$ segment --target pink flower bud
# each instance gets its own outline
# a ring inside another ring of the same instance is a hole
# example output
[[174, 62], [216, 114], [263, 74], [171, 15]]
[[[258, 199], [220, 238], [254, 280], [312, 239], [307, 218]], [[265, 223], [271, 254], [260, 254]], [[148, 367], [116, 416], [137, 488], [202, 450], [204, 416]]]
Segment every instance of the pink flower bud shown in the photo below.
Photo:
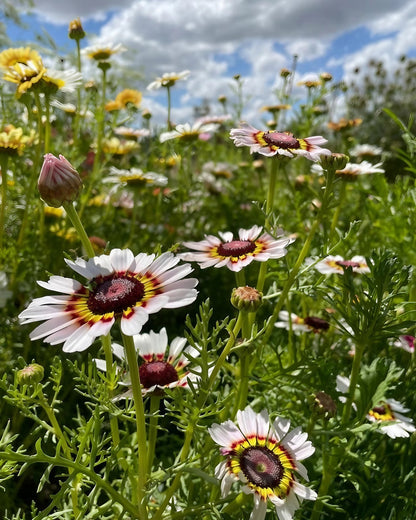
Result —
[[52, 207], [60, 207], [66, 202], [71, 202], [76, 199], [80, 191], [82, 185], [82, 181], [78, 173], [69, 162], [61, 155], [57, 159], [53, 154], [49, 153], [44, 156], [44, 162], [42, 166], [38, 181], [38, 187], [42, 200]]

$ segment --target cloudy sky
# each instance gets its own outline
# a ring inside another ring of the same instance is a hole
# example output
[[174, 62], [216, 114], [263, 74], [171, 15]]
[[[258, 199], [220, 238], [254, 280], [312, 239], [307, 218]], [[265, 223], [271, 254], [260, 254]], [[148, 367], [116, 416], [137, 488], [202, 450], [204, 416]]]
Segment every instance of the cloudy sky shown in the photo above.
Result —
[[[382, 59], [389, 66], [393, 66], [400, 55], [416, 56], [416, 0], [173, 0], [55, 0], [34, 0], [35, 8], [27, 29], [18, 31], [11, 25], [7, 33], [15, 44], [34, 42], [35, 34], [46, 30], [57, 42], [61, 55], [74, 50], [74, 43], [66, 38], [69, 20], [80, 17], [89, 39], [82, 41], [83, 46], [110, 42], [123, 44], [128, 50], [117, 57], [130, 73], [123, 76], [137, 82], [132, 86], [143, 90], [156, 77], [166, 72], [191, 70], [190, 78], [175, 87], [173, 120], [178, 123], [192, 120], [192, 107], [199, 104], [202, 98], [210, 101], [212, 113], [221, 113], [217, 98], [222, 95], [232, 98], [233, 75], [239, 73], [244, 80], [244, 93], [248, 101], [243, 115], [246, 120], [253, 122], [261, 117], [260, 106], [279, 103], [275, 93], [280, 83], [280, 69], [292, 67], [293, 55], [298, 55], [296, 81], [316, 78], [320, 72], [330, 72], [336, 80], [350, 79], [356, 66], [362, 67], [372, 58]], [[163, 92], [145, 92], [143, 107], [149, 108], [156, 117], [165, 117]], [[111, 73], [117, 74], [117, 66]]]

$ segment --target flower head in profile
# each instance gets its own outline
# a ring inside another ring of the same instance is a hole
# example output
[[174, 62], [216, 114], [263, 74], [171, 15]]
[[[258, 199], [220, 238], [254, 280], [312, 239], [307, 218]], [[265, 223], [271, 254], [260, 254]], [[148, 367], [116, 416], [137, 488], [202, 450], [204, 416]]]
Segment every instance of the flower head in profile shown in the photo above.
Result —
[[12, 66], [3, 69], [3, 79], [16, 84], [17, 86], [16, 95], [18, 98], [39, 83], [46, 71], [46, 70], [39, 56], [39, 60], [33, 61], [31, 60], [26, 63], [17, 62]]
[[328, 141], [320, 136], [314, 136], [300, 139], [296, 138], [290, 132], [266, 131], [260, 131], [248, 124], [244, 124], [239, 128], [230, 130], [230, 136], [234, 143], [237, 147], [246, 146], [250, 147], [250, 153], [259, 153], [266, 156], [282, 155], [292, 158], [296, 156], [303, 156], [312, 161], [318, 161], [321, 155], [331, 155], [330, 150], [317, 146]]
[[221, 480], [221, 490], [223, 497], [228, 494], [234, 481], [244, 483], [243, 492], [254, 495], [254, 508], [250, 517], [251, 520], [263, 520], [266, 514], [268, 501], [272, 503], [280, 520], [290, 520], [303, 499], [315, 500], [318, 496], [314, 491], [297, 481], [296, 473], [308, 481], [307, 470], [300, 461], [312, 455], [315, 449], [299, 427], [289, 432], [290, 420], [277, 417], [272, 424], [266, 410], [256, 414], [249, 405], [245, 410], [238, 410], [237, 415], [237, 424], [229, 420], [221, 424], [214, 424], [208, 429], [212, 438], [220, 447], [220, 453], [227, 458], [218, 464], [215, 471], [217, 478]]
[[317, 263], [314, 267], [321, 273], [327, 275], [334, 274], [344, 274], [346, 268], [352, 268], [353, 273], [369, 273], [370, 269], [365, 258], [363, 256], [357, 255], [353, 256], [350, 260], [345, 260], [342, 256], [338, 255], [334, 256], [330, 255], [325, 258]]
[[138, 129], [129, 127], [122, 126], [114, 128], [114, 133], [128, 139], [131, 139], [138, 140], [142, 138], [147, 137], [150, 135], [150, 130], [145, 128]]
[[167, 177], [153, 172], [144, 172], [138, 168], [132, 168], [129, 170], [119, 169], [115, 167], [111, 167], [110, 172], [110, 176], [105, 179], [109, 182], [121, 183], [131, 187], [158, 186], [165, 186], [168, 181]]
[[240, 229], [238, 235], [238, 239], [234, 239], [232, 232], [219, 233], [219, 238], [212, 235], [205, 236], [205, 240], [198, 242], [184, 242], [184, 246], [196, 251], [194, 252], [186, 252], [179, 255], [183, 260], [198, 262], [201, 268], [205, 268], [213, 266], [217, 268], [225, 266], [231, 270], [237, 272], [254, 260], [261, 261], [266, 261], [270, 259], [279, 259], [287, 254], [286, 246], [292, 243], [293, 239], [287, 237], [283, 237], [276, 239], [267, 233], [262, 233], [262, 228], [258, 226], [254, 226], [250, 229]]
[[329, 329], [329, 325], [328, 321], [318, 317], [314, 316], [307, 316], [303, 318], [299, 316], [294, 313], [290, 313], [286, 311], [279, 311], [279, 321], [274, 324], [276, 328], [282, 328], [287, 330], [291, 330], [299, 332], [312, 332], [317, 333], [325, 331]]
[[120, 323], [121, 331], [126, 335], [132, 336], [139, 333], [151, 314], [158, 312], [163, 308], [176, 308], [191, 304], [196, 298], [198, 292], [194, 289], [198, 280], [191, 278], [185, 278], [192, 270], [189, 264], [177, 266], [179, 259], [169, 252], [163, 254], [156, 258], [154, 254], [149, 255], [141, 253], [136, 256], [128, 249], [114, 249], [107, 255], [96, 256], [86, 261], [80, 258], [75, 261], [65, 260], [68, 265], [76, 272], [87, 279], [88, 283], [84, 285], [76, 280], [59, 276], [52, 276], [48, 282], [38, 282], [41, 287], [62, 294], [46, 296], [33, 300], [19, 316], [23, 324], [41, 321], [45, 321], [31, 332], [30, 337], [33, 341], [44, 337], [44, 341], [53, 345], [63, 343], [63, 351], [68, 352], [83, 351], [91, 345], [96, 337], [107, 334], [116, 321]]
[[27, 143], [30, 142], [30, 136], [24, 136], [22, 127], [15, 127], [12, 125], [7, 125], [0, 130], [0, 154], [9, 155], [7, 156], [21, 155]]
[[383, 153], [383, 149], [377, 146], [368, 144], [360, 144], [362, 145], [357, 145], [350, 150], [349, 153], [350, 155], [359, 159], [368, 158], [372, 157], [379, 156]]
[[106, 138], [102, 140], [102, 151], [107, 154], [114, 155], [126, 155], [139, 148], [139, 144], [135, 141], [131, 140], [119, 139], [116, 136], [111, 138]]
[[374, 165], [367, 161], [363, 161], [360, 163], [347, 163], [345, 167], [340, 170], [336, 170], [336, 174], [340, 177], [347, 180], [355, 180], [358, 176], [377, 173], [384, 173], [385, 171], [382, 167], [381, 169], [382, 164], [381, 162]]
[[[166, 329], [162, 328], [158, 334], [150, 330], [150, 333], [134, 335], [133, 339], [137, 355], [142, 359], [139, 369], [140, 379], [143, 395], [153, 393], [163, 393], [163, 389], [170, 389], [178, 387], [185, 388], [189, 387], [188, 381], [197, 381], [199, 376], [190, 372], [187, 368], [191, 361], [200, 354], [196, 349], [187, 344], [186, 339], [182, 337], [176, 337], [169, 343]], [[113, 353], [124, 365], [121, 371], [124, 375], [119, 384], [129, 387], [131, 383], [128, 371], [128, 366], [124, 348], [120, 345], [114, 343], [111, 348]], [[99, 369], [105, 371], [107, 366], [104, 360], [95, 359], [96, 364]], [[116, 398], [132, 397], [132, 392], [129, 388], [125, 393], [121, 394]]]
[[168, 140], [174, 139], [178, 138], [185, 141], [193, 141], [198, 139], [202, 139], [218, 129], [218, 124], [213, 123], [209, 123], [205, 124], [200, 122], [198, 122], [191, 126], [189, 123], [181, 124], [177, 125], [175, 129], [171, 131], [161, 133], [160, 138], [159, 138], [162, 143]]
[[64, 70], [57, 70], [47, 69], [42, 77], [39, 87], [42, 92], [49, 93], [55, 93], [58, 91], [70, 93], [76, 91], [76, 89], [80, 87], [82, 83], [82, 74], [74, 69]]
[[87, 56], [89, 58], [99, 62], [108, 60], [115, 54], [120, 53], [126, 51], [126, 48], [120, 44], [115, 44], [111, 42], [105, 45], [97, 44], [85, 48], [81, 51], [83, 55]]
[[165, 73], [160, 77], [158, 77], [152, 82], [147, 86], [147, 90], [155, 90], [159, 89], [163, 87], [168, 88], [172, 87], [179, 80], [184, 80], [188, 78], [190, 74], [190, 70], [186, 70], [177, 73], [175, 72]]

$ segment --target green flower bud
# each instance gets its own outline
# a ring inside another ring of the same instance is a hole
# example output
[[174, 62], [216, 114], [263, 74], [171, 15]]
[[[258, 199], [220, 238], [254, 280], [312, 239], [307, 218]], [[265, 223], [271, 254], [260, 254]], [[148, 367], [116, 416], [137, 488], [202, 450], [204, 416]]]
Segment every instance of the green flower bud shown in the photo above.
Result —
[[320, 163], [323, 169], [326, 170], [330, 169], [335, 170], [341, 170], [345, 167], [349, 160], [349, 158], [347, 155], [339, 153], [332, 153], [331, 155], [325, 156], [320, 156]]
[[40, 365], [36, 363], [31, 364], [22, 369], [17, 372], [17, 383], [20, 385], [34, 385], [37, 383], [41, 382], [44, 376], [44, 368]]
[[248, 286], [233, 288], [231, 299], [231, 303], [236, 309], [241, 310], [248, 312], [255, 312], [259, 308], [262, 303], [262, 293], [256, 289]]

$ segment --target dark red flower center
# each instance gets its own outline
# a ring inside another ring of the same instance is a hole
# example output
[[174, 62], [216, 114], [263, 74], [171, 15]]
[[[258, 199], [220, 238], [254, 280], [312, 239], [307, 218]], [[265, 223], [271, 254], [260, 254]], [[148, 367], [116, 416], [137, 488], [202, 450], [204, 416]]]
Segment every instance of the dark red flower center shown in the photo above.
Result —
[[284, 473], [284, 469], [279, 457], [267, 448], [265, 447], [252, 447], [246, 449], [241, 456], [240, 461], [241, 469], [248, 480], [253, 484], [262, 488], [269, 488], [273, 489], [279, 486], [279, 485]]
[[179, 379], [178, 375], [174, 367], [170, 364], [164, 361], [153, 361], [144, 363], [139, 367], [140, 381], [144, 388], [149, 388], [155, 385], [165, 386]]
[[340, 261], [336, 261], [336, 264], [346, 268], [350, 267], [354, 268], [358, 268], [360, 267], [360, 263], [352, 261], [344, 260], [338, 260]]
[[316, 317], [312, 316], [308, 316], [304, 318], [304, 323], [309, 326], [313, 328], [315, 330], [328, 330], [329, 328], [329, 324], [326, 320]]
[[372, 410], [373, 412], [378, 414], [381, 415], [385, 415], [389, 411], [386, 407], [385, 405], [381, 405], [374, 407]]
[[217, 251], [219, 255], [226, 257], [237, 257], [251, 253], [256, 249], [256, 245], [254, 242], [247, 240], [244, 241], [240, 240], [236, 240], [232, 241], [223, 243], [218, 247]]
[[269, 145], [284, 149], [299, 149], [300, 145], [299, 141], [295, 138], [294, 138], [292, 134], [277, 132], [264, 132], [263, 138]]
[[88, 299], [88, 307], [92, 313], [100, 315], [113, 312], [117, 314], [133, 306], [142, 299], [144, 292], [144, 286], [140, 281], [133, 277], [127, 276], [115, 277], [115, 275], [110, 275], [109, 277], [105, 277], [99, 281], [91, 292]]

